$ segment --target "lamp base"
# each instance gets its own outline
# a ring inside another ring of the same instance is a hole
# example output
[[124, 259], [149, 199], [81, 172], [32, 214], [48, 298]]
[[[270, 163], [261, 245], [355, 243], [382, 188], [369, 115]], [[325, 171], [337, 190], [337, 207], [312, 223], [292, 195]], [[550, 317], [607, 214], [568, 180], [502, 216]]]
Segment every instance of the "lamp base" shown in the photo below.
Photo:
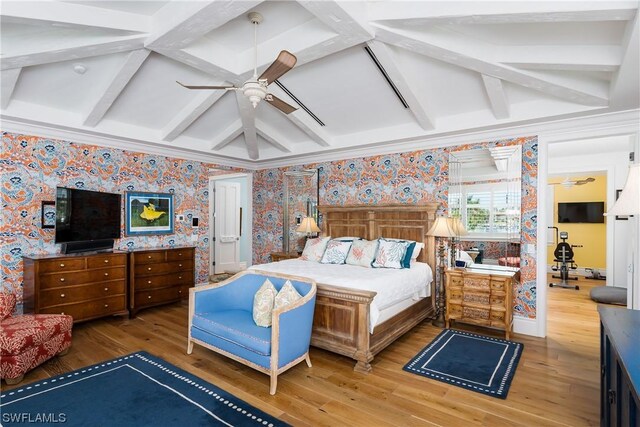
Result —
[[445, 322], [443, 316], [440, 316], [438, 317], [432, 321], [432, 325], [436, 327], [443, 328], [444, 328], [445, 324]]

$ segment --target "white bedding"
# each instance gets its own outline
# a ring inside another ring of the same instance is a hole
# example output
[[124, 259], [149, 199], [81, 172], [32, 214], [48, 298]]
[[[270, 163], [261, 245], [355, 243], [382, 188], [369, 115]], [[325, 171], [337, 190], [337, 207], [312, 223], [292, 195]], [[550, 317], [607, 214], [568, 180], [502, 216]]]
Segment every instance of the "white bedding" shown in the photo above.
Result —
[[337, 286], [354, 289], [378, 292], [371, 303], [370, 316], [370, 332], [372, 332], [380, 317], [381, 311], [411, 297], [414, 301], [430, 296], [430, 284], [434, 278], [431, 269], [426, 263], [416, 262], [411, 262], [411, 268], [405, 269], [370, 268], [345, 264], [323, 264], [312, 261], [305, 261], [298, 259], [291, 259], [267, 264], [253, 265], [250, 269], [294, 275], [314, 279], [317, 283]]

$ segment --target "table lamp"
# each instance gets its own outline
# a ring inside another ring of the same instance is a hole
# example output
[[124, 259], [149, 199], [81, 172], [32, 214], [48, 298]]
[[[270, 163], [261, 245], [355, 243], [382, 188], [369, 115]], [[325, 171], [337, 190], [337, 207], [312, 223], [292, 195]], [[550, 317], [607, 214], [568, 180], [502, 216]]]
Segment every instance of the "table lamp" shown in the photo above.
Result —
[[446, 258], [445, 254], [446, 250], [445, 244], [446, 240], [456, 236], [455, 232], [452, 226], [451, 218], [440, 216], [442, 217], [437, 217], [432, 227], [428, 230], [427, 235], [429, 236], [440, 237], [437, 253], [438, 263], [438, 275], [440, 279], [437, 287], [436, 288], [436, 296], [435, 301], [437, 305], [436, 310], [435, 318], [432, 323], [434, 326], [443, 327], [445, 323], [444, 320], [445, 300], [444, 289], [444, 275]]
[[308, 239], [312, 234], [321, 232], [315, 221], [313, 217], [308, 216], [303, 218], [299, 226], [296, 230], [297, 232], [306, 234]]

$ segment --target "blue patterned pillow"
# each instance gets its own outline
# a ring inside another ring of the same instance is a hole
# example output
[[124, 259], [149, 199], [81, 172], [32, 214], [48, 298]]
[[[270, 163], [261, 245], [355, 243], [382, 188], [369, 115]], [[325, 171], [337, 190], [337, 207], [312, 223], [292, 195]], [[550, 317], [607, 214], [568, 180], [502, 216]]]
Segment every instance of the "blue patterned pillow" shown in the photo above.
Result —
[[334, 239], [328, 243], [325, 251], [320, 262], [326, 264], [344, 264], [350, 249], [353, 242], [351, 241], [345, 241]]
[[403, 261], [409, 245], [409, 242], [403, 241], [393, 241], [380, 238], [379, 241], [379, 246], [375, 261], [372, 265], [375, 268], [391, 268], [400, 269], [404, 268]]

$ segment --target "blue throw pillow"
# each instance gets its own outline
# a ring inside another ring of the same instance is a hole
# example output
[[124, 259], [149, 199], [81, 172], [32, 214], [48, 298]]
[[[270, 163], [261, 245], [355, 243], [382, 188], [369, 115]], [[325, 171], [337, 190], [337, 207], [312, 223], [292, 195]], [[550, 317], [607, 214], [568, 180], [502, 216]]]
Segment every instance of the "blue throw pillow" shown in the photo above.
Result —
[[410, 266], [411, 256], [416, 245], [416, 242], [411, 242], [413, 243], [410, 243], [406, 250], [405, 254], [401, 262], [403, 268], [410, 268]]

